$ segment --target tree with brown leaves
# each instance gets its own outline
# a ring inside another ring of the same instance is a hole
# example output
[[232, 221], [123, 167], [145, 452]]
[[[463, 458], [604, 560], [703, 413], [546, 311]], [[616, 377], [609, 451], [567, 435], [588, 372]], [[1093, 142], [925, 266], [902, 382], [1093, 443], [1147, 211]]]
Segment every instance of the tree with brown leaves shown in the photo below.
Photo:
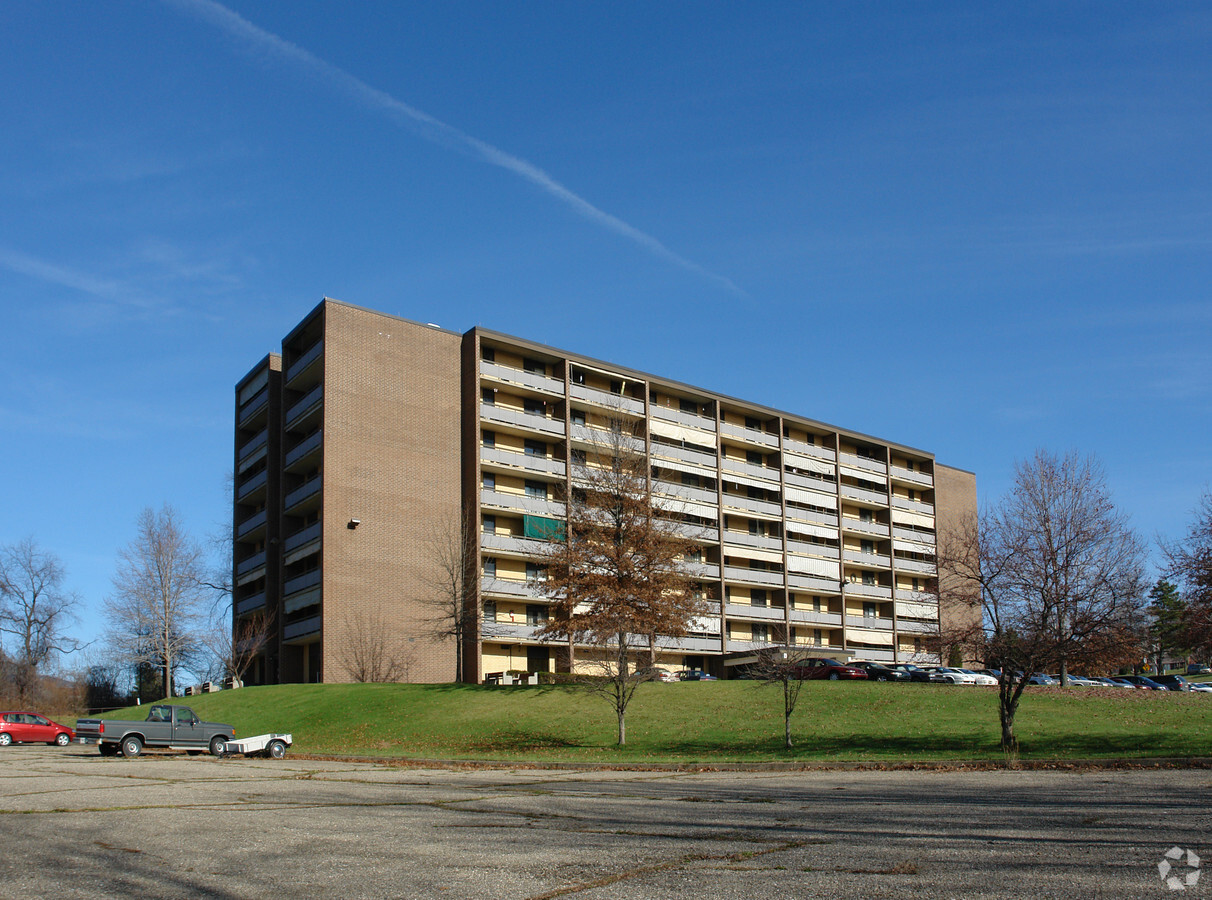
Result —
[[566, 498], [566, 522], [562, 534], [552, 535], [537, 561], [546, 569], [541, 587], [552, 600], [548, 620], [540, 631], [541, 637], [566, 640], [593, 648], [581, 655], [578, 665], [591, 688], [611, 702], [617, 717], [619, 746], [626, 744], [625, 712], [639, 684], [652, 678], [653, 634], [674, 638], [685, 636], [693, 620], [704, 613], [704, 604], [693, 596], [691, 578], [682, 561], [697, 545], [668, 508], [654, 496], [642, 437], [628, 418], [613, 417], [593, 448], [573, 462], [571, 496]]
[[1032, 674], [1058, 666], [1064, 679], [1070, 668], [1097, 669], [1140, 657], [1144, 618], [1144, 546], [1114, 507], [1101, 468], [1094, 459], [1071, 454], [1059, 458], [1040, 450], [1032, 458], [1016, 465], [1014, 484], [1009, 494], [979, 517], [970, 520], [940, 541], [939, 569], [950, 573], [952, 590], [979, 591], [984, 615], [986, 664], [1000, 669], [999, 710], [1002, 749], [1012, 753], [1016, 746], [1013, 724], [1023, 690]]
[[1180, 582], [1186, 609], [1183, 619], [1182, 644], [1205, 658], [1212, 655], [1212, 489], [1203, 495], [1194, 513], [1194, 520], [1183, 539], [1162, 546], [1169, 563], [1169, 574]]

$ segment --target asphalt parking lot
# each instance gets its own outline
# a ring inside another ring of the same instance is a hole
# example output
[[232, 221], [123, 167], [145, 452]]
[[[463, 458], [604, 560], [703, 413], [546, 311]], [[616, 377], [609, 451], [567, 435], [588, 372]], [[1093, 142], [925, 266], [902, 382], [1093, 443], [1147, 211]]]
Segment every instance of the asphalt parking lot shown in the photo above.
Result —
[[[225, 759], [149, 754], [133, 760], [99, 757], [94, 749], [17, 746], [0, 750], [0, 897], [366, 898], [574, 898], [578, 900], [660, 900], [664, 898], [968, 898], [1209, 896], [1205, 882], [1173, 892], [1160, 879], [1157, 865], [1174, 845], [1212, 859], [1212, 772], [1206, 770], [1050, 771], [817, 771], [797, 773], [551, 771], [518, 769], [417, 769], [333, 761]], [[1174, 873], [1196, 873], [1185, 855]]]

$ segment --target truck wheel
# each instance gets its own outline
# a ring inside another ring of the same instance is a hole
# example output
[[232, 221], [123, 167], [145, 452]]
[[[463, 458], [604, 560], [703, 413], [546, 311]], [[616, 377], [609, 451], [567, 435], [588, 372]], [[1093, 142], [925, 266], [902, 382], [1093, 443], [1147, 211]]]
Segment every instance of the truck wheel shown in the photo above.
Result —
[[12, 741], [12, 735], [6, 732], [0, 732], [0, 746], [7, 746], [11, 745]]
[[221, 757], [225, 755], [225, 746], [228, 739], [222, 735], [216, 735], [211, 740], [209, 746], [209, 750], [211, 754], [217, 757]]
[[121, 743], [121, 751], [123, 756], [127, 758], [135, 758], [142, 752], [143, 745], [142, 741], [136, 736], [130, 736], [123, 739]]
[[286, 746], [284, 742], [279, 740], [275, 740], [270, 742], [267, 748], [267, 756], [274, 759], [282, 759], [286, 754]]

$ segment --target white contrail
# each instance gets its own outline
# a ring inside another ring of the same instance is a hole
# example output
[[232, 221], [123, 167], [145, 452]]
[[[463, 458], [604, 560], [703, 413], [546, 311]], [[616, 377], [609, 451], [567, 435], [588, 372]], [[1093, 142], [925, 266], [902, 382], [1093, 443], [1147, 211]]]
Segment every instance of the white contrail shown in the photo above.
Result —
[[537, 166], [486, 143], [403, 102], [304, 49], [261, 28], [214, 0], [163, 0], [168, 4], [190, 13], [285, 62], [296, 64], [320, 75], [332, 85], [367, 107], [386, 113], [418, 135], [436, 144], [463, 151], [485, 162], [513, 173], [572, 208], [578, 214], [638, 244], [655, 255], [716, 283], [736, 294], [745, 296], [745, 292], [729, 279], [675, 253], [655, 238], [595, 206], [558, 182]]

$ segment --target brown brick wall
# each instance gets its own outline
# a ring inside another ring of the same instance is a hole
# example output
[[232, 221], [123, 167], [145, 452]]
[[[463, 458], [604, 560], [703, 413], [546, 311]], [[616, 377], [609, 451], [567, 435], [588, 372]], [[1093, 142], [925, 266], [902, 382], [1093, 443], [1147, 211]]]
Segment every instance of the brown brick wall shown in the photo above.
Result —
[[[945, 559], [949, 555], [947, 551], [948, 537], [957, 533], [977, 516], [976, 477], [973, 473], [935, 464], [935, 504], [936, 532], [941, 558]], [[982, 614], [978, 595], [974, 594], [957, 600], [963, 593], [941, 563], [939, 569], [940, 593], [940, 627], [945, 644], [949, 637], [965, 633], [979, 626]], [[970, 653], [965, 650], [965, 662], [971, 662]]]
[[[447, 682], [456, 679], [454, 642], [432, 637], [438, 610], [424, 602], [435, 579], [434, 541], [457, 520], [460, 500], [460, 336], [334, 302], [325, 303], [323, 578], [323, 681], [349, 681], [348, 664], [356, 645], [381, 643], [386, 653], [408, 667], [404, 681]], [[361, 521], [356, 530], [346, 527], [353, 517]]]

